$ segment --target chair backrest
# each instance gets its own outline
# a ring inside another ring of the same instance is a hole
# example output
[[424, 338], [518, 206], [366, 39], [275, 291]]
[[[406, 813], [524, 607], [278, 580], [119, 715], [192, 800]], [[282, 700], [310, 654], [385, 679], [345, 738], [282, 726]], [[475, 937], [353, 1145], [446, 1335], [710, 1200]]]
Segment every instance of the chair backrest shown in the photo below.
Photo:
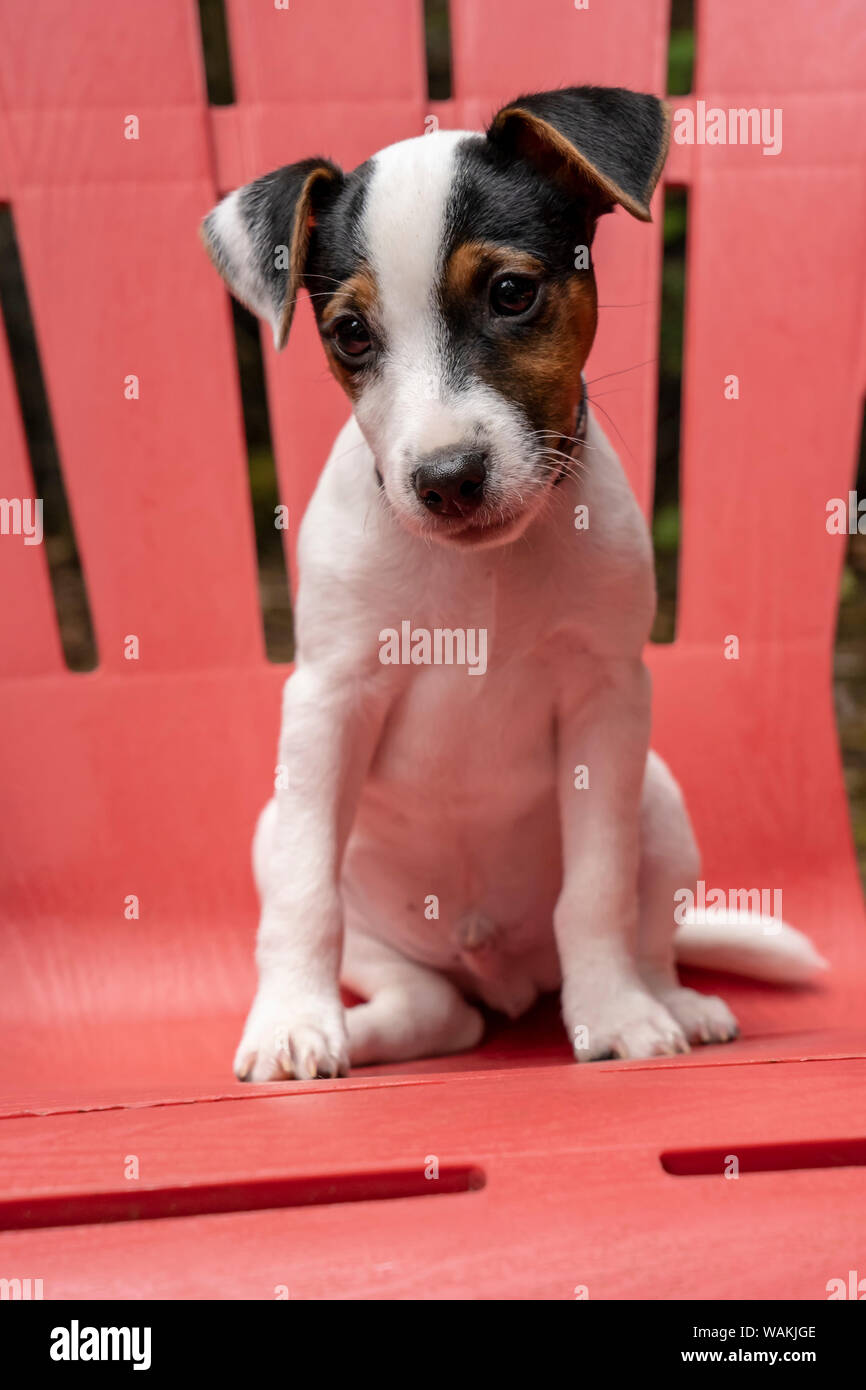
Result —
[[[426, 96], [422, 5], [401, 0], [292, 0], [287, 9], [255, 0], [225, 0], [236, 104], [208, 109], [195, 0], [0, 1], [0, 201], [10, 200], [100, 657], [96, 672], [76, 675], [64, 667], [43, 548], [0, 535], [0, 895], [4, 916], [4, 1013], [47, 1021], [64, 1014], [140, 1015], [242, 1007], [250, 990], [253, 911], [247, 849], [253, 818], [271, 787], [282, 669], [265, 661], [236, 363], [227, 297], [198, 243], [197, 222], [220, 193], [270, 168], [314, 152], [351, 167], [388, 142], [423, 132], [431, 114], [444, 126], [477, 127], [515, 93], [588, 81], [665, 92], [668, 0], [622, 0], [580, 8], [569, 0], [451, 0], [454, 99], [436, 104]], [[817, 15], [810, 0], [703, 0], [698, 9], [696, 93], [674, 107], [781, 108], [784, 147], [774, 156], [754, 145], [672, 144], [666, 181], [690, 188], [682, 459], [683, 532], [677, 641], [650, 653], [657, 685], [656, 741], [684, 781], [713, 885], [783, 889], [785, 916], [811, 930], [849, 976], [864, 971], [863, 921], [831, 704], [830, 663], [843, 541], [826, 534], [826, 501], [851, 487], [866, 365], [863, 252], [866, 145], [866, 56], [857, 6], [830, 0]], [[590, 377], [650, 363], [621, 377], [609, 407], [638, 496], [647, 508], [652, 498], [661, 220], [647, 228], [620, 214], [605, 220], [596, 248], [602, 304], [630, 306], [603, 311]], [[291, 538], [347, 405], [328, 376], [305, 304], [283, 358], [264, 345], [272, 434]], [[34, 495], [5, 340], [0, 333], [0, 495]], [[130, 634], [140, 639], [139, 660], [123, 656]], [[126, 399], [124, 380], [139, 377], [139, 399]], [[739, 399], [725, 397], [728, 376], [739, 378]], [[739, 639], [739, 660], [725, 656], [729, 636]]]

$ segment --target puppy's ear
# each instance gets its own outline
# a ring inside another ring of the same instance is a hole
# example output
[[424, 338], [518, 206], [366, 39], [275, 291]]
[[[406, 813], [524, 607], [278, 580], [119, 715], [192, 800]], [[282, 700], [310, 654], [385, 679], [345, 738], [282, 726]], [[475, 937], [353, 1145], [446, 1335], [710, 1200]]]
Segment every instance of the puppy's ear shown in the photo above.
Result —
[[664, 163], [669, 141], [670, 117], [667, 106], [656, 97], [623, 89], [582, 86], [519, 97], [497, 113], [487, 132], [489, 140], [512, 154], [529, 160], [553, 176], [576, 175], [596, 202], [599, 211], [608, 210], [617, 202], [642, 221], [651, 221], [649, 203]]
[[201, 225], [202, 238], [213, 263], [235, 296], [271, 325], [277, 350], [285, 345], [302, 280], [311, 231], [317, 211], [330, 190], [338, 188], [343, 178], [342, 170], [326, 159], [312, 158], [276, 170], [231, 193], [208, 214]]

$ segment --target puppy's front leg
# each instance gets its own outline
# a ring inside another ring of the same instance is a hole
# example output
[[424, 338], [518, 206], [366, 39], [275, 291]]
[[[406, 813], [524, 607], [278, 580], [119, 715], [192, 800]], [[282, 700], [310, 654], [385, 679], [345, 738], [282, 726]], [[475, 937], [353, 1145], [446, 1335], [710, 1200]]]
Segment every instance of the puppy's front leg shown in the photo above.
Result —
[[609, 659], [594, 670], [591, 696], [573, 704], [566, 695], [560, 699], [557, 722], [559, 800], [563, 842], [563, 883], [553, 919], [561, 966], [563, 1017], [578, 1061], [610, 1057], [647, 1057], [689, 1050], [676, 1020], [648, 993], [637, 972], [635, 957], [638, 906], [637, 886], [640, 851], [640, 804], [650, 729], [650, 678], [641, 660]]
[[256, 955], [260, 982], [235, 1059], [235, 1073], [241, 1080], [260, 1081], [348, 1074], [347, 1038], [339, 985], [342, 944], [342, 916], [339, 889], [340, 864], [361, 789], [386, 714], [377, 679], [305, 666], [294, 671], [285, 688], [279, 746], [280, 772], [275, 799], [266, 810], [258, 829], [255, 856], [262, 905]]

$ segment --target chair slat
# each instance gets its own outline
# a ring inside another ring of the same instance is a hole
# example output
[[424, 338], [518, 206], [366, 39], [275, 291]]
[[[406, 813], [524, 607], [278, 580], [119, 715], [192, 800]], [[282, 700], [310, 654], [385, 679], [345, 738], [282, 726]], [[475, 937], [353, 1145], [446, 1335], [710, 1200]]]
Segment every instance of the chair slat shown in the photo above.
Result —
[[[154, 0], [145, 7], [98, 0], [85, 6], [74, 29], [63, 7], [47, 0], [27, 7], [4, 5], [0, 70], [14, 152], [12, 178], [16, 224], [63, 473], [80, 549], [102, 667], [134, 671], [255, 663], [263, 657], [253, 538], [236, 366], [227, 297], [198, 242], [198, 222], [215, 200], [197, 9], [192, 0]], [[140, 661], [125, 660], [125, 638], [139, 638]]]
[[866, 86], [866, 31], [862, 6], [838, 0], [817, 12], [812, 0], [764, 0], [757, 6], [753, 0], [703, 0], [696, 8], [696, 87], [704, 94], [741, 90], [788, 96], [794, 92], [833, 93], [848, 91], [863, 97]]
[[424, 84], [423, 6], [419, 4], [406, 4], [404, 0], [369, 0], [359, 5], [346, 5], [343, 0], [294, 0], [284, 9], [250, 0], [225, 0], [236, 95], [239, 104], [321, 103], [344, 102], [349, 108], [386, 99], [415, 101]]
[[[255, 561], [239, 397], [227, 299], [199, 243], [196, 226], [214, 197], [205, 177], [187, 183], [73, 185], [30, 191], [17, 203], [17, 227], [63, 471], [79, 543], [102, 666], [130, 671], [246, 663], [261, 656], [262, 641], [256, 601]], [[139, 637], [140, 663], [124, 658], [125, 637]], [[57, 227], [63, 227], [63, 256], [57, 254]]]
[[663, 95], [667, 64], [668, 0], [619, 0], [615, 7], [590, 2], [586, 9], [577, 9], [572, 0], [464, 0], [451, 6], [454, 88], [457, 98], [471, 97], [487, 105], [487, 116], [517, 94], [585, 83], [622, 86]]
[[[683, 446], [684, 501], [680, 630], [683, 640], [720, 643], [727, 633], [753, 643], [832, 637], [845, 538], [827, 533], [827, 502], [852, 487], [861, 409], [856, 375], [863, 284], [861, 248], [850, 229], [866, 226], [866, 197], [858, 170], [781, 167], [768, 174], [760, 150], [750, 150], [757, 168], [714, 166], [709, 148], [701, 159], [692, 198], [689, 243]], [[736, 376], [740, 399], [725, 399], [725, 381]], [[833, 269], [819, 273], [830, 255]]]
[[0, 86], [8, 109], [20, 112], [96, 108], [135, 112], [157, 98], [162, 107], [200, 104], [204, 94], [196, 0], [148, 0], [147, 6], [115, 0], [89, 0], [70, 8], [63, 0], [28, 0], [27, 5], [5, 0], [0, 9]]

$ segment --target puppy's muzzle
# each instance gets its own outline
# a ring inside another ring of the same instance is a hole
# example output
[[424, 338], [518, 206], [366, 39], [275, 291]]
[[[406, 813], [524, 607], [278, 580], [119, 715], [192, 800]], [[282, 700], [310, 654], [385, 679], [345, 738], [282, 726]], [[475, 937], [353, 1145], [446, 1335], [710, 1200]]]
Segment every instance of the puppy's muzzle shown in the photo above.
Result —
[[412, 474], [412, 482], [417, 497], [430, 512], [443, 517], [464, 518], [475, 513], [484, 500], [485, 481], [487, 476], [487, 452], [482, 450], [467, 451], [450, 449], [442, 449], [427, 455]]

